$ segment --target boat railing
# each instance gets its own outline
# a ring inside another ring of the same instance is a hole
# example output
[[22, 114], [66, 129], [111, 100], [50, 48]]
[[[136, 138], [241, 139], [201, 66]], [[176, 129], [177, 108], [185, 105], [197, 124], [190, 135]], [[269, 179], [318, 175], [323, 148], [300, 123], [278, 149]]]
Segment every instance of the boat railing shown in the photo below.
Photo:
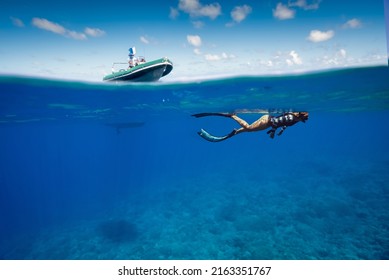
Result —
[[[112, 65], [112, 74], [118, 72], [126, 71], [126, 70], [128, 66], [128, 64], [127, 62], [114, 62]], [[127, 67], [124, 68], [122, 67], [124, 66], [119, 67], [118, 65], [127, 65]]]
[[[129, 68], [129, 63], [127, 62], [114, 62], [112, 65], [112, 74], [115, 73], [125, 71]], [[144, 56], [140, 56], [136, 58], [135, 66], [146, 63], [146, 60]], [[127, 65], [127, 67], [123, 68], [123, 65]]]

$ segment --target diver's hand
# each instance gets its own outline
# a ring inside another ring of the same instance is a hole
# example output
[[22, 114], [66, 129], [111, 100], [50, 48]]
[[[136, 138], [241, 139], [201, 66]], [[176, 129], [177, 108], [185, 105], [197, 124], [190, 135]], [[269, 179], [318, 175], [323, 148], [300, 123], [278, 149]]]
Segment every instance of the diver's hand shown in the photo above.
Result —
[[273, 140], [274, 136], [276, 130], [275, 129], [271, 129], [266, 133], [269, 134], [270, 138], [272, 138]]

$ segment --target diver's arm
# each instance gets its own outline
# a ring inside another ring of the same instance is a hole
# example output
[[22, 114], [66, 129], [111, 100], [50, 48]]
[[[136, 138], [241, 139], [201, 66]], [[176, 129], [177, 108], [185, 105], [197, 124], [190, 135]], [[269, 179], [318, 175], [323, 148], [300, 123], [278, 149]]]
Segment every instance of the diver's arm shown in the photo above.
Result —
[[284, 131], [286, 128], [286, 126], [282, 126], [279, 133], [276, 135], [281, 136]]

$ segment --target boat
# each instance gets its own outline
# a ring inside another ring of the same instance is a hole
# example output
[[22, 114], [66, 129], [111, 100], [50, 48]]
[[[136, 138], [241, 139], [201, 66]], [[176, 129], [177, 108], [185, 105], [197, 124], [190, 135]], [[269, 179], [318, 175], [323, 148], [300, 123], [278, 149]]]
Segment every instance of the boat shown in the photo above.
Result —
[[[112, 73], [105, 76], [102, 80], [110, 82], [116, 81], [133, 82], [149, 82], [158, 81], [162, 77], [166, 76], [172, 71], [173, 67], [173, 63], [166, 57], [155, 60], [148, 62], [146, 62], [145, 58], [141, 56], [139, 57], [135, 57], [136, 52], [135, 47], [129, 48], [129, 59], [128, 63], [118, 62], [113, 63], [112, 68]], [[116, 71], [118, 65], [125, 65], [129, 67], [124, 68], [120, 68]]]

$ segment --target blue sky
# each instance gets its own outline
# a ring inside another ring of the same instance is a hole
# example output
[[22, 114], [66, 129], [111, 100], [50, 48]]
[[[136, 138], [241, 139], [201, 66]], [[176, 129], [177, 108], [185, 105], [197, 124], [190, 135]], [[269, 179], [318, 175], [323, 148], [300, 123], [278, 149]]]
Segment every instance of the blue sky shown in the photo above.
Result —
[[59, 0], [55, 1], [39, 0], [1, 0], [0, 17], [0, 56], [1, 74], [17, 74], [92, 81], [101, 81], [104, 75], [110, 73], [112, 62], [127, 62], [128, 47], [136, 46], [138, 55], [144, 55], [148, 61], [166, 56], [174, 62], [173, 72], [163, 80], [181, 80], [199, 77], [212, 77], [230, 75], [263, 75], [355, 66], [387, 64], [387, 53], [384, 8], [384, 2], [380, 0], [365, 1], [315, 0], [237, 0], [219, 1], [197, 0], [133, 1], [89, 1]]

